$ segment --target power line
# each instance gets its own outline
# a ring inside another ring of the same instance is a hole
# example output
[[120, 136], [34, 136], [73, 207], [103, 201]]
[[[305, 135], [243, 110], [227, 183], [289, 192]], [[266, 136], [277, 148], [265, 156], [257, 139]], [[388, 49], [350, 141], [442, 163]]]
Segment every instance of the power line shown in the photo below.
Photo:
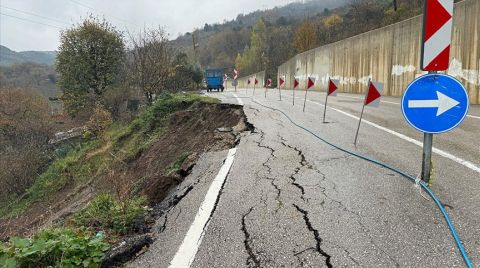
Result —
[[0, 5], [0, 7], [12, 10], [18, 12], [41, 18], [53, 21], [64, 24], [68, 25], [70, 24], [63, 21], [52, 18], [37, 14], [30, 12], [17, 9], [9, 7], [2, 5]]
[[63, 28], [49, 24], [32, 20], [24, 18], [18, 17], [16, 16], [3, 13], [0, 12], [0, 16], [1, 15], [14, 18], [21, 20], [26, 21], [33, 23], [38, 24], [55, 28], [62, 30], [63, 30]]
[[113, 18], [119, 21], [121, 21], [128, 24], [134, 25], [138, 27], [140, 27], [141, 26], [131, 21], [126, 20], [112, 15], [108, 14], [105, 12], [101, 10], [95, 8], [88, 5], [86, 5], [76, 0], [69, 0], [72, 2], [78, 5], [88, 9], [93, 10], [108, 16]]

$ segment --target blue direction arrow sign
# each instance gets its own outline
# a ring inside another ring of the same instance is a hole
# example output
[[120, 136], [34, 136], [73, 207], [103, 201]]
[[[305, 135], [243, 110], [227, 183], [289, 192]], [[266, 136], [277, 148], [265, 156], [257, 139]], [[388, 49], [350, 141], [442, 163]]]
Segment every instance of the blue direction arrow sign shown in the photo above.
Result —
[[402, 100], [402, 111], [404, 116], [408, 123], [421, 132], [437, 134], [449, 131], [455, 128], [463, 121], [467, 114], [469, 105], [469, 99], [465, 88], [459, 81], [452, 77], [444, 74], [427, 74], [416, 79], [409, 85], [404, 93]]

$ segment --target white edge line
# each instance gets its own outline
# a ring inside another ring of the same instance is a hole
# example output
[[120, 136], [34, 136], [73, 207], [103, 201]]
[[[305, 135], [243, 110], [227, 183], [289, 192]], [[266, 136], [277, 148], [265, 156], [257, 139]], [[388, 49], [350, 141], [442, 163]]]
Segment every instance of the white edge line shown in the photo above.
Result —
[[174, 257], [170, 263], [169, 268], [186, 268], [190, 267], [194, 260], [200, 245], [201, 245], [204, 233], [208, 226], [210, 216], [219, 197], [220, 190], [225, 181], [233, 162], [236, 151], [236, 147], [229, 150], [228, 155], [218, 174], [212, 182], [208, 190], [204, 200], [200, 206], [194, 220], [185, 236], [183, 241]]
[[233, 93], [233, 95], [236, 99], [240, 106], [241, 104], [243, 106], [244, 105], [242, 100], [238, 97], [236, 93]]
[[[476, 166], [475, 164], [471, 162], [455, 156], [449, 153], [434, 147], [432, 148], [433, 152], [439, 155], [449, 159], [462, 165], [476, 172], [480, 173], [480, 167]], [[362, 123], [363, 122], [378, 129], [382, 130], [397, 137], [414, 144], [420, 147], [423, 147], [423, 143], [407, 136], [384, 127], [364, 119], [362, 119]], [[353, 115], [338, 109], [332, 107], [328, 107], [328, 108], [359, 121], [359, 117]], [[324, 104], [308, 100], [307, 101], [324, 107]]]
[[[359, 97], [347, 96], [342, 94], [338, 96], [343, 97], [362, 100], [364, 99]], [[393, 102], [382, 100], [381, 99], [381, 103], [386, 103], [396, 105], [398, 105], [399, 107], [400, 103]], [[480, 116], [468, 115], [465, 116], [478, 119], [480, 119]]]

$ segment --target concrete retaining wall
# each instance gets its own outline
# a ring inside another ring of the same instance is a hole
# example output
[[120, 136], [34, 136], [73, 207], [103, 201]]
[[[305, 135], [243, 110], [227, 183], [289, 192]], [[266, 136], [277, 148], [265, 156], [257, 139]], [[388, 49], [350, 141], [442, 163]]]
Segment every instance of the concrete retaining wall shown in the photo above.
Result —
[[[281, 65], [278, 70], [278, 76], [286, 79], [285, 88], [292, 88], [294, 76], [300, 78], [301, 87], [305, 88], [306, 80], [306, 75], [317, 77], [316, 90], [324, 90], [329, 77], [341, 80], [340, 92], [363, 93], [370, 78], [385, 83], [384, 95], [400, 96], [411, 81], [419, 75], [425, 73], [420, 70], [420, 57], [423, 16], [418, 16], [407, 20], [308, 51], [298, 55]], [[480, 28], [480, 0], [465, 0], [455, 5], [454, 14], [454, 25], [451, 52], [450, 66], [447, 73], [456, 77], [467, 87], [471, 103], [480, 104], [480, 46], [479, 42]]]
[[[257, 78], [258, 82], [257, 88], [262, 88], [264, 87], [265, 79], [265, 71], [262, 71], [257, 73], [242, 77], [237, 79], [238, 83], [238, 88], [253, 88], [254, 84], [253, 83], [255, 77]], [[248, 79], [252, 80], [250, 85], [248, 85]]]

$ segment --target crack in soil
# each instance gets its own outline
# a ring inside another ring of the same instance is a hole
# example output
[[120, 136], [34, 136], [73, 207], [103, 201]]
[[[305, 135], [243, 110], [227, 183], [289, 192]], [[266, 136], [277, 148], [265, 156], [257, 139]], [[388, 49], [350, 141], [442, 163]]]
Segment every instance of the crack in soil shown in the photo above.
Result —
[[298, 206], [295, 204], [292, 205], [303, 215], [303, 218], [308, 229], [310, 231], [314, 234], [314, 237], [316, 241], [316, 251], [324, 257], [325, 257], [325, 263], [327, 267], [331, 268], [333, 267], [331, 263], [331, 256], [327, 253], [321, 248], [322, 243], [322, 239], [319, 234], [319, 232], [317, 229], [313, 228], [313, 226], [309, 218], [308, 213], [307, 211], [302, 209]]

